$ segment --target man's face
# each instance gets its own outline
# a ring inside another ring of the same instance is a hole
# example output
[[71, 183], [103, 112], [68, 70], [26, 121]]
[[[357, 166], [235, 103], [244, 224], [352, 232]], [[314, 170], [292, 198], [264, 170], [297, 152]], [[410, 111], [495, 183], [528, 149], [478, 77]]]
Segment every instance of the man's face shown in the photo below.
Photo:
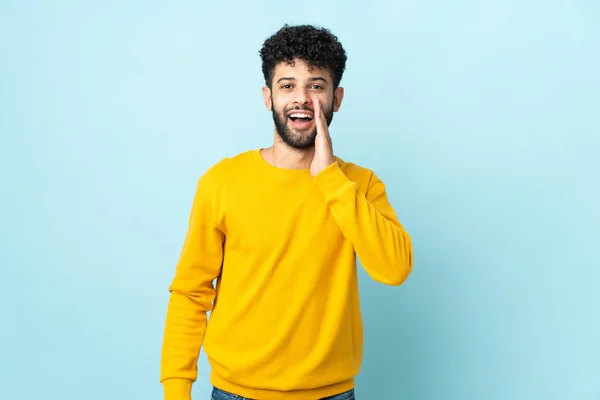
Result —
[[286, 144], [293, 148], [300, 149], [308, 149], [314, 146], [317, 132], [314, 110], [314, 97], [318, 98], [322, 104], [324, 116], [329, 127], [333, 117], [333, 113], [339, 110], [343, 94], [343, 88], [333, 89], [332, 76], [328, 70], [318, 69], [309, 69], [306, 63], [301, 60], [296, 60], [293, 66], [283, 62], [275, 67], [271, 90], [263, 87], [263, 94], [266, 106], [272, 111], [275, 126], [278, 134]]

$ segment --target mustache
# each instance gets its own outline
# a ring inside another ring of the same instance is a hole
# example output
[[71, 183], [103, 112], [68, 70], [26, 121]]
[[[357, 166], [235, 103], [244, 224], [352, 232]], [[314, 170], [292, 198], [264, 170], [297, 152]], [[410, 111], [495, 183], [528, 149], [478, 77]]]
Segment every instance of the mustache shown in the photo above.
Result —
[[314, 112], [314, 109], [309, 107], [297, 106], [286, 109], [286, 113], [287, 113], [291, 111], [307, 111]]

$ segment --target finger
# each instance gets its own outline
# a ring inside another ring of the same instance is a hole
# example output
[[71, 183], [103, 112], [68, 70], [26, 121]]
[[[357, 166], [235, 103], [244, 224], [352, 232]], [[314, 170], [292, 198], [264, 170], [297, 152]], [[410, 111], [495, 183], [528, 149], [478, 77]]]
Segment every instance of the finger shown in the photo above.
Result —
[[315, 120], [317, 124], [318, 126], [320, 122], [320, 115], [321, 109], [319, 99], [316, 97], [314, 97], [313, 100], [314, 110]]
[[324, 130], [325, 128], [323, 119], [322, 108], [321, 104], [317, 96], [316, 98], [316, 95], [313, 99], [315, 117], [315, 121], [318, 129], [320, 130]]

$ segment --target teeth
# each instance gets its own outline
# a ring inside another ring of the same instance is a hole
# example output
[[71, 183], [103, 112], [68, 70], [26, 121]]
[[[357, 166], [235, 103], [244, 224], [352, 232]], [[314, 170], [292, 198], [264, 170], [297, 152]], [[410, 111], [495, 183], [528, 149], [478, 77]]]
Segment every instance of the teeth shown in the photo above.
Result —
[[310, 119], [311, 118], [310, 115], [302, 113], [293, 113], [295, 114], [291, 114], [290, 117], [295, 118], [306, 118]]

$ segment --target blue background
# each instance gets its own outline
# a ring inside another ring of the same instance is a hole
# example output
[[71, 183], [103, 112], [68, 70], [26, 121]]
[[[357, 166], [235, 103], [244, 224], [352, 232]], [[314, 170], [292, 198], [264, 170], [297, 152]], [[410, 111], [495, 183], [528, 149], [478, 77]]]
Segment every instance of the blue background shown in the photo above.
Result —
[[[391, 288], [373, 282], [361, 271], [361, 288], [366, 334], [364, 367], [357, 384], [358, 399], [600, 399], [600, 294], [599, 235], [600, 3], [596, 0], [478, 0], [432, 1], [400, 0], [362, 3], [305, 1], [301, 3], [265, 2], [119, 1], [0, 1], [0, 268], [0, 390], [4, 399], [161, 399], [159, 360], [169, 285], [183, 241], [196, 178], [223, 157], [272, 143], [272, 119], [262, 103], [259, 51], [262, 41], [285, 23], [313, 23], [331, 28], [349, 52], [348, 68], [342, 82], [347, 96], [331, 127], [336, 155], [374, 169], [387, 185], [392, 203], [413, 239], [416, 260], [413, 274], [401, 288]], [[209, 398], [208, 364], [202, 352], [194, 399]]]

